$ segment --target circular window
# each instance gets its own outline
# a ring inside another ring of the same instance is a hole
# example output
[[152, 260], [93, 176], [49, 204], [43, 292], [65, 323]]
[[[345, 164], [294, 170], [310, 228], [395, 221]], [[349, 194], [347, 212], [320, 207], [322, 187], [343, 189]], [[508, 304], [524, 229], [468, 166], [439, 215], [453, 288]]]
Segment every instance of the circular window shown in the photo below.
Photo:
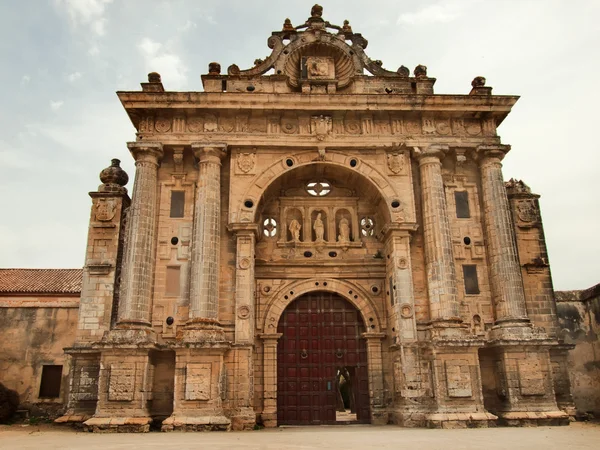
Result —
[[263, 222], [263, 234], [267, 237], [273, 237], [276, 235], [277, 231], [277, 223], [275, 219], [273, 218], [266, 218]]
[[373, 236], [374, 234], [374, 224], [375, 226], [373, 219], [369, 217], [363, 217], [360, 222], [361, 232], [362, 236]]
[[327, 195], [331, 192], [331, 185], [329, 182], [322, 180], [324, 181], [312, 181], [307, 183], [306, 187], [307, 191], [310, 195], [319, 197]]

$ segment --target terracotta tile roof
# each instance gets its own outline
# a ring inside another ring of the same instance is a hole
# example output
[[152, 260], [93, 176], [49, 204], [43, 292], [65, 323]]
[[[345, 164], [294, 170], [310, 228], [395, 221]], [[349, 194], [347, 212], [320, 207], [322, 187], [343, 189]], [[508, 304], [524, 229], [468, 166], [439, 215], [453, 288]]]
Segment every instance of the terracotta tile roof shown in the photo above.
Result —
[[83, 269], [0, 269], [0, 293], [25, 294], [79, 294], [81, 291]]

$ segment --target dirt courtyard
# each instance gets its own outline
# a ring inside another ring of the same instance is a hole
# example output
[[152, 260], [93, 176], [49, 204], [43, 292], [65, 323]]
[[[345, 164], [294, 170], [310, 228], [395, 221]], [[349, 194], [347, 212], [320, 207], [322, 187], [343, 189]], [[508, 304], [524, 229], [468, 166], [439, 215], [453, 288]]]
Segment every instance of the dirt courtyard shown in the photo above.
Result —
[[46, 425], [23, 425], [0, 426], [0, 449], [72, 449], [101, 450], [142, 448], [147, 449], [185, 449], [189, 448], [278, 450], [285, 449], [327, 449], [341, 448], [345, 450], [356, 449], [397, 449], [401, 448], [416, 449], [512, 449], [597, 449], [600, 441], [600, 424], [574, 423], [567, 427], [503, 428], [452, 430], [409, 429], [390, 426], [377, 427], [364, 425], [309, 427], [291, 427], [245, 432], [179, 433], [113, 434], [95, 434], [75, 431], [69, 428]]

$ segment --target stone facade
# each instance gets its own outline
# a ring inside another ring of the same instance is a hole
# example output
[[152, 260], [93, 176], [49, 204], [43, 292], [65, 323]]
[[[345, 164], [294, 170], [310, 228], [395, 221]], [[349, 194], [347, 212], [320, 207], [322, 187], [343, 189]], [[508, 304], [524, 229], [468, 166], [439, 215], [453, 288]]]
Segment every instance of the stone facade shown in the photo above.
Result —
[[[328, 338], [306, 338], [306, 348], [290, 348], [289, 324], [281, 319], [286, 309], [317, 292], [326, 292], [356, 309], [364, 330], [358, 337], [366, 357], [343, 368], [357, 374], [367, 365], [364, 387], [354, 386], [367, 400], [368, 423], [444, 427], [567, 423], [572, 409], [565, 348], [560, 337], [537, 197], [521, 182], [504, 183], [501, 161], [510, 149], [495, 132], [519, 98], [494, 95], [482, 77], [475, 77], [469, 95], [436, 95], [425, 65], [389, 71], [364, 53], [368, 42], [347, 23], [338, 27], [322, 20], [322, 8], [315, 4], [307, 21], [296, 28], [288, 21], [268, 39], [271, 56], [245, 71], [232, 64], [224, 75], [216, 62], [202, 78], [204, 92], [168, 92], [155, 72], [139, 91], [117, 93], [138, 133], [128, 146], [137, 165], [131, 200], [124, 187], [128, 179], [116, 162], [102, 173], [100, 189], [91, 193], [92, 205], [77, 336], [66, 352], [70, 358], [68, 410], [60, 421], [78, 421], [90, 415], [85, 425], [93, 431], [148, 431], [153, 419], [164, 431], [250, 429], [257, 423], [276, 427], [292, 409], [302, 424], [302, 405], [282, 405], [277, 394], [289, 380], [281, 368], [281, 358], [297, 361], [298, 371], [307, 370], [306, 388], [327, 400], [333, 379], [316, 372], [327, 357], [343, 359], [354, 343], [333, 338], [330, 354], [324, 349]], [[335, 329], [335, 312], [308, 307], [313, 336], [326, 336], [330, 325]], [[315, 405], [300, 382], [298, 398]], [[327, 423], [312, 410], [305, 423]]]

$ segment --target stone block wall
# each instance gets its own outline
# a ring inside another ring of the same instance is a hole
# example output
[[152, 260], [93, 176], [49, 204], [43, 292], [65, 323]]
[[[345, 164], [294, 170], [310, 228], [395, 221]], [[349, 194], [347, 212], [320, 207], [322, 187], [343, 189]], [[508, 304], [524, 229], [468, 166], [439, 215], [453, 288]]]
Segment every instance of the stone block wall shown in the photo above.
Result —
[[596, 417], [600, 417], [600, 283], [590, 288], [582, 291], [556, 291], [558, 320], [560, 331], [560, 335], [566, 344], [570, 344], [575, 347], [568, 353], [568, 364], [573, 400], [577, 409], [577, 413], [581, 415], [591, 413]]

